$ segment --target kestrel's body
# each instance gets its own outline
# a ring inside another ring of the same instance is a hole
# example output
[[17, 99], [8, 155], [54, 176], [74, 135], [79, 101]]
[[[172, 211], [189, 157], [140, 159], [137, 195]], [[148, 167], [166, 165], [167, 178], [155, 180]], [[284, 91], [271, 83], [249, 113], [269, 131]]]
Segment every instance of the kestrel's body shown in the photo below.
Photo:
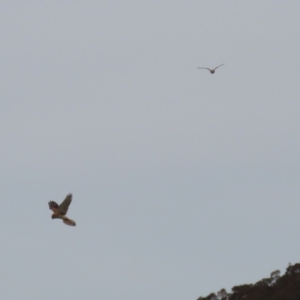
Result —
[[75, 221], [72, 220], [67, 217], [66, 214], [68, 210], [70, 204], [72, 200], [72, 194], [68, 194], [62, 203], [59, 206], [56, 202], [52, 201], [49, 201], [49, 209], [53, 210], [52, 219], [57, 219], [55, 218], [62, 219], [64, 223], [71, 226], [75, 226], [76, 225]]
[[205, 69], [209, 70], [211, 74], [214, 74], [216, 69], [224, 65], [225, 64], [222, 64], [218, 66], [213, 69], [211, 69], [203, 67], [198, 67], [198, 69]]

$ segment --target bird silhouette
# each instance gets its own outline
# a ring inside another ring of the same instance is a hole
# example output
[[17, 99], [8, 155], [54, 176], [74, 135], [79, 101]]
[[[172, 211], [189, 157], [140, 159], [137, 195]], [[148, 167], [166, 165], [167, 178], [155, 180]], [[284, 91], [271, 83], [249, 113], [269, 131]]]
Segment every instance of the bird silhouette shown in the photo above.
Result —
[[209, 70], [211, 74], [214, 74], [216, 69], [224, 65], [225, 64], [222, 64], [218, 66], [213, 69], [211, 69], [203, 67], [198, 67], [198, 69], [205, 69]]
[[68, 225], [72, 226], [76, 226], [76, 225], [75, 221], [72, 220], [67, 217], [66, 214], [70, 205], [72, 201], [72, 194], [68, 194], [62, 203], [59, 205], [54, 201], [49, 201], [49, 209], [53, 211], [52, 218], [52, 219], [56, 219], [57, 218], [62, 219], [65, 224]]

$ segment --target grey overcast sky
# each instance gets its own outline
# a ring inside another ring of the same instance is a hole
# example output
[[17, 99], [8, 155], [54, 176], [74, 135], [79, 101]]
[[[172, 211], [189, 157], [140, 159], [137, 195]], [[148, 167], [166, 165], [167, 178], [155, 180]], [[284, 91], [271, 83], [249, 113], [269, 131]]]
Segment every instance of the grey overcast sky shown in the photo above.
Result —
[[[279, 268], [283, 273], [289, 263], [299, 262], [300, 194], [300, 98], [300, 1], [267, 0], [237, 1], [198, 0], [194, 1], [88, 1], [66, 0], [62, 1], [0, 1], [0, 102], [1, 219], [0, 224], [1, 266], [0, 297], [6, 300], [97, 300], [173, 300], [194, 299], [220, 289], [257, 281]], [[74, 195], [68, 215], [78, 223], [75, 228], [66, 226], [59, 220], [52, 220], [47, 201], [52, 200], [61, 202], [69, 191]], [[214, 75], [197, 67], [213, 67], [225, 63]]]

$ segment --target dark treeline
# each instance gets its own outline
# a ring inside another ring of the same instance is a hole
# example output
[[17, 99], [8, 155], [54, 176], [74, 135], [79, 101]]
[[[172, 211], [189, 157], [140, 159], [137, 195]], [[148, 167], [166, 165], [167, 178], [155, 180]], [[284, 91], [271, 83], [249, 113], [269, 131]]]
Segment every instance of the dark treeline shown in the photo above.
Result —
[[231, 292], [227, 292], [224, 288], [217, 293], [212, 293], [205, 297], [200, 297], [196, 300], [265, 300], [300, 300], [300, 263], [298, 263], [294, 265], [289, 265], [284, 275], [280, 276], [280, 271], [276, 270], [277, 271], [272, 272], [269, 278], [265, 278], [259, 281], [254, 284], [245, 284], [232, 287]]

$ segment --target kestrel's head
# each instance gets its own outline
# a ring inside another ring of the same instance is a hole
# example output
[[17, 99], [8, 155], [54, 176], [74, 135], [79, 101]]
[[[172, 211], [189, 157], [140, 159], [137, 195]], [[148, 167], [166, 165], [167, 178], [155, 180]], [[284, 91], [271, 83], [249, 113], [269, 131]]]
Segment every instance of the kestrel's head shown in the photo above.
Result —
[[52, 219], [60, 218], [56, 215], [58, 214], [52, 214], [51, 218], [52, 216]]

